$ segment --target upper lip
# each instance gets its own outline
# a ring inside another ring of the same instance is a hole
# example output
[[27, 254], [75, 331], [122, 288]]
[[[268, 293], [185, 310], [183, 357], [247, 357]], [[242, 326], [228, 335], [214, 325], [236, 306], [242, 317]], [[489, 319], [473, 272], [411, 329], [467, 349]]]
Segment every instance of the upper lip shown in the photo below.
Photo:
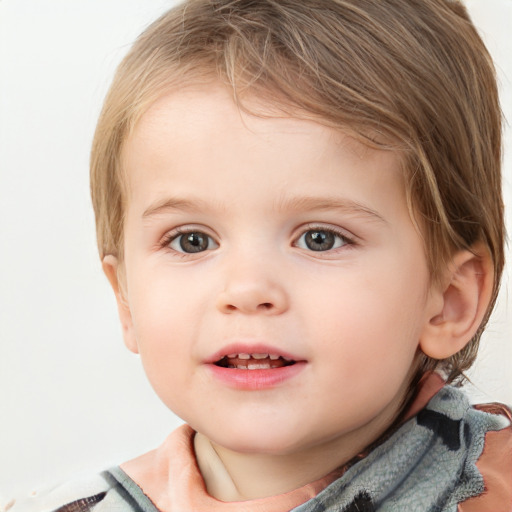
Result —
[[300, 361], [304, 361], [304, 358], [285, 350], [263, 343], [252, 343], [248, 344], [244, 343], [232, 343], [224, 346], [206, 359], [205, 363], [209, 364], [213, 364], [219, 361], [228, 355], [237, 354], [267, 354], [281, 357], [288, 360], [296, 362]]

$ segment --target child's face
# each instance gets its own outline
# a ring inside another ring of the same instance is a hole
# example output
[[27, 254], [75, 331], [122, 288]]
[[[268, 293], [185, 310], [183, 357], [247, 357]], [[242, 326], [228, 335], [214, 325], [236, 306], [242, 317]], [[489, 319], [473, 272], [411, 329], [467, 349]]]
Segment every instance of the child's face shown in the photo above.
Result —
[[[174, 93], [159, 100], [143, 117], [125, 146], [124, 161], [130, 191], [125, 224], [125, 271], [127, 309], [121, 314], [128, 346], [139, 353], [153, 387], [168, 407], [215, 443], [228, 449], [245, 452], [287, 453], [340, 442], [352, 433], [383, 430], [396, 414], [407, 386], [424, 328], [435, 314], [423, 244], [409, 216], [399, 159], [395, 153], [368, 149], [346, 136], [308, 120], [258, 118], [239, 112], [224, 88], [208, 86]], [[248, 364], [252, 369], [222, 367]], [[262, 354], [247, 361], [245, 354]]]

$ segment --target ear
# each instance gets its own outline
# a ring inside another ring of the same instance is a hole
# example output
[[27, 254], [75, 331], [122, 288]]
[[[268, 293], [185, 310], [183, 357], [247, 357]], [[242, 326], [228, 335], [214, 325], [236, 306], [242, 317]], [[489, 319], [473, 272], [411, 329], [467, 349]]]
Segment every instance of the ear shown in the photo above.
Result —
[[479, 243], [470, 249], [457, 252], [452, 259], [442, 285], [432, 288], [430, 302], [433, 306], [421, 337], [419, 345], [424, 354], [434, 359], [441, 360], [450, 357], [464, 348], [476, 333], [486, 314], [493, 293], [493, 266], [491, 257], [487, 247]]
[[130, 308], [125, 296], [124, 290], [119, 276], [121, 271], [118, 260], [114, 255], [106, 255], [102, 261], [103, 270], [111, 285], [116, 298], [119, 318], [121, 323], [123, 336], [125, 344], [129, 350], [135, 353], [138, 353], [138, 347], [135, 335]]

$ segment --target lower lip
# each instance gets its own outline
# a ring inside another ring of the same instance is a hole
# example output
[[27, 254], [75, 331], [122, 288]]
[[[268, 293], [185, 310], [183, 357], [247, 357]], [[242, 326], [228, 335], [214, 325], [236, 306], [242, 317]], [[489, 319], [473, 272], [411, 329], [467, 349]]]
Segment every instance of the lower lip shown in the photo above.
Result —
[[306, 362], [297, 362], [292, 365], [279, 368], [259, 370], [244, 370], [220, 367], [213, 364], [207, 365], [214, 377], [230, 387], [241, 390], [260, 390], [273, 388], [298, 375], [306, 366]]

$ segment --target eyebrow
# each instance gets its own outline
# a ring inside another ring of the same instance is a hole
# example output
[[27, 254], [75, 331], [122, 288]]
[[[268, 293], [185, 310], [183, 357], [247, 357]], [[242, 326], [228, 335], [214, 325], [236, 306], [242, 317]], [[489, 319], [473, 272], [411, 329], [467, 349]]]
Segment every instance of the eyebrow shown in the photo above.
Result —
[[304, 196], [300, 197], [283, 198], [276, 203], [276, 211], [339, 211], [346, 214], [354, 214], [364, 216], [372, 220], [376, 220], [387, 224], [386, 219], [375, 210], [359, 202], [346, 198], [341, 198], [336, 196], [330, 197], [325, 197]]
[[175, 197], [171, 197], [156, 202], [152, 204], [143, 212], [142, 217], [147, 218], [159, 214], [166, 213], [172, 211], [189, 211], [206, 210], [211, 208], [207, 202], [201, 199], [196, 198], [192, 200]]
[[[299, 197], [281, 198], [275, 204], [274, 210], [278, 212], [289, 211], [305, 212], [314, 211], [340, 211], [346, 214], [355, 214], [367, 217], [371, 220], [376, 220], [387, 224], [387, 221], [376, 211], [371, 208], [356, 201], [349, 199], [337, 197], [328, 197], [300, 196]], [[193, 200], [175, 197], [171, 197], [154, 203], [147, 208], [142, 215], [143, 219], [156, 215], [174, 211], [206, 211], [212, 209], [212, 205], [203, 199], [195, 198]], [[221, 209], [226, 209], [221, 205]]]

